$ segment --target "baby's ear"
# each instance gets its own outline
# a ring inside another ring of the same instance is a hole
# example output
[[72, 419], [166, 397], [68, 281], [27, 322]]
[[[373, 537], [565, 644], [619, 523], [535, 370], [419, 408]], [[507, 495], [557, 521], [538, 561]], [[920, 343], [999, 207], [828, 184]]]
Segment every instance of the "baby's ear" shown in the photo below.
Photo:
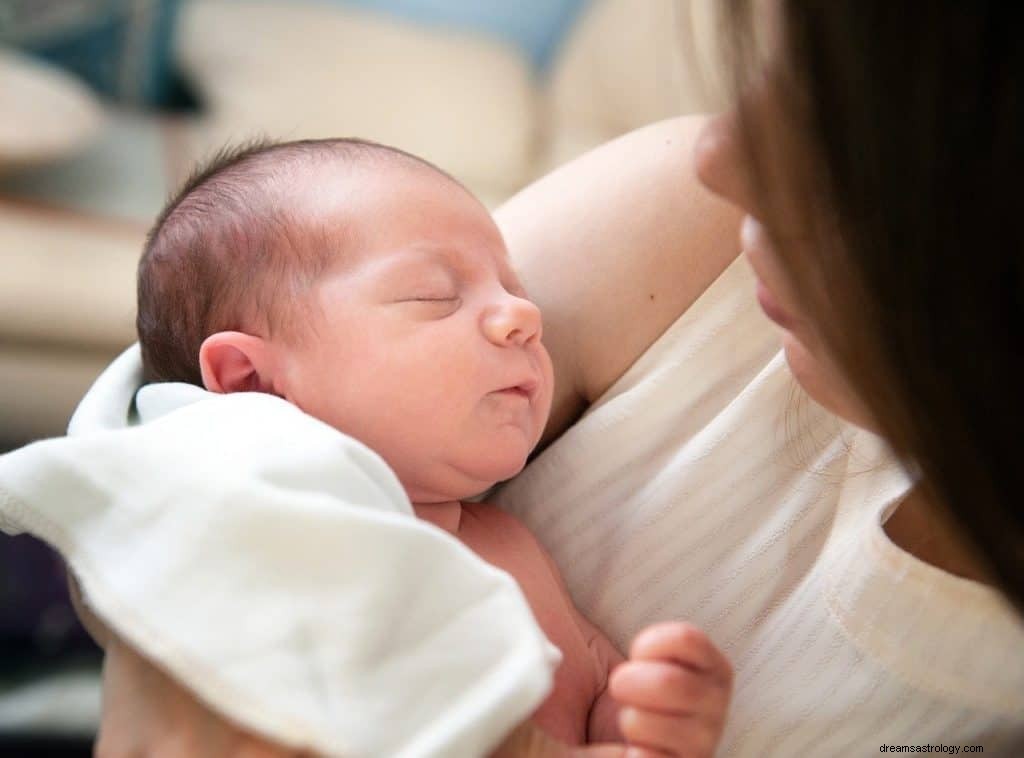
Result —
[[268, 343], [262, 338], [233, 331], [217, 332], [206, 338], [200, 347], [199, 360], [203, 384], [207, 390], [218, 393], [245, 392], [249, 391], [272, 392], [274, 381]]

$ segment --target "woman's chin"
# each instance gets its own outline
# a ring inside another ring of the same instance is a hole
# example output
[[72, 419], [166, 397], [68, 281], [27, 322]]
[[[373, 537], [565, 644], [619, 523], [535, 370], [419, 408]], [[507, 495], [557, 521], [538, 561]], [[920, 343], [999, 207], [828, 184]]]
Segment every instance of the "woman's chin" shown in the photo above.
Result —
[[791, 372], [797, 382], [810, 398], [827, 410], [852, 424], [868, 430], [875, 430], [876, 426], [872, 421], [869, 413], [839, 372], [829, 360], [819, 358], [814, 354], [796, 337], [790, 332], [784, 330], [782, 339], [785, 356]]

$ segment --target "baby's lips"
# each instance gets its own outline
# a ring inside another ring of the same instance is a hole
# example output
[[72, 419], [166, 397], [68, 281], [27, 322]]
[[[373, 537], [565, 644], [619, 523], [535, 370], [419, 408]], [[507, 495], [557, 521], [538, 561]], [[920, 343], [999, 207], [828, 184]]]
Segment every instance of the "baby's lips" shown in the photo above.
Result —
[[515, 391], [523, 394], [530, 398], [534, 396], [539, 386], [539, 382], [535, 377], [531, 377], [502, 388], [498, 391]]
[[531, 396], [535, 394], [539, 386], [539, 381], [535, 378], [531, 378], [521, 382], [516, 385], [517, 388], [525, 392]]

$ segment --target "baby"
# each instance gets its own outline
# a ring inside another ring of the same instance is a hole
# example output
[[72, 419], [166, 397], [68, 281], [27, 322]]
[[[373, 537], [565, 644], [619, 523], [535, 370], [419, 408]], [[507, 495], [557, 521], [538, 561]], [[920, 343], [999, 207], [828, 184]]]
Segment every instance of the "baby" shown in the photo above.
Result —
[[552, 560], [531, 533], [512, 516], [493, 506], [461, 501], [519, 473], [542, 434], [552, 402], [553, 366], [543, 345], [540, 311], [528, 298], [509, 263], [502, 237], [487, 210], [459, 183], [429, 163], [399, 150], [359, 140], [335, 139], [251, 146], [220, 154], [170, 201], [150, 233], [140, 265], [138, 331], [148, 381], [187, 381], [221, 393], [248, 391], [273, 393], [376, 450], [395, 472], [419, 517], [448, 532], [518, 581], [542, 629], [563, 654], [553, 691], [533, 716], [533, 724], [567, 745], [625, 741], [658, 754], [712, 755], [721, 731], [730, 692], [730, 665], [700, 632], [682, 623], [655, 624], [634, 639], [629, 662], [575, 607]]

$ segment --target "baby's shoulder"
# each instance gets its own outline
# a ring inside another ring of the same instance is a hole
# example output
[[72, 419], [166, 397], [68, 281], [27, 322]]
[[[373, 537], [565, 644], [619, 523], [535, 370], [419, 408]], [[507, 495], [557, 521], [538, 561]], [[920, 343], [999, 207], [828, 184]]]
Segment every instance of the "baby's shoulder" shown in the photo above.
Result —
[[484, 502], [474, 503], [463, 503], [463, 512], [488, 531], [500, 532], [505, 538], [522, 542], [527, 542], [539, 549], [543, 549], [529, 528], [517, 517], [496, 505]]
[[507, 512], [499, 506], [485, 502], [462, 502], [463, 512], [480, 522], [489, 526], [499, 527], [528, 534], [532, 537], [532, 534], [522, 521], [512, 514]]
[[464, 513], [472, 519], [486, 531], [496, 536], [500, 536], [501, 541], [506, 543], [515, 543], [521, 550], [525, 549], [532, 553], [537, 553], [550, 563], [551, 559], [547, 551], [530, 529], [517, 517], [496, 505], [484, 502], [478, 503], [463, 503]]

